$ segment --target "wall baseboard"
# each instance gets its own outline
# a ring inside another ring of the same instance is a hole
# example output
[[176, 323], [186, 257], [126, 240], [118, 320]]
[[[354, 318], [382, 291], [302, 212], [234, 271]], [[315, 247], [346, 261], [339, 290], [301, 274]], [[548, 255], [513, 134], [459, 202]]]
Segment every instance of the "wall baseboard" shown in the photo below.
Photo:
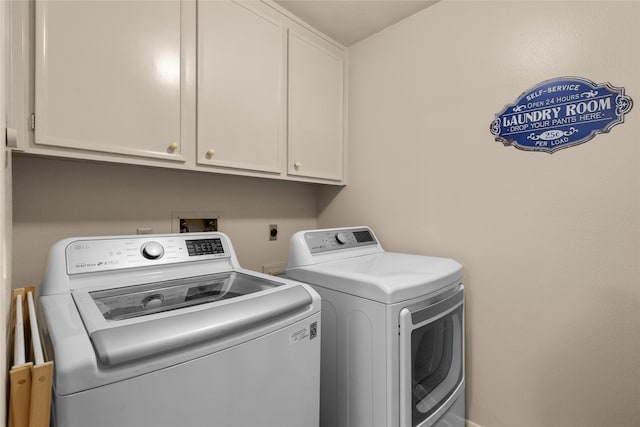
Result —
[[467, 419], [466, 422], [466, 427], [482, 427], [482, 426]]

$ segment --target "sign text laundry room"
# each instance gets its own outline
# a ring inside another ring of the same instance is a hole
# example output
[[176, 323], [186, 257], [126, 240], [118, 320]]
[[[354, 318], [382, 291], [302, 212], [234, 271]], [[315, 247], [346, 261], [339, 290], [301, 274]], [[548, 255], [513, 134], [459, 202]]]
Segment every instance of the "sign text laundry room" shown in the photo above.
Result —
[[624, 115], [632, 109], [632, 99], [624, 94], [624, 88], [613, 87], [608, 83], [597, 84], [589, 80], [578, 77], [561, 77], [542, 82], [520, 95], [513, 104], [508, 105], [498, 114], [489, 128], [496, 140], [507, 146], [511, 145], [521, 150], [551, 152], [581, 144], [593, 138], [598, 134], [608, 132], [614, 126], [624, 121]]

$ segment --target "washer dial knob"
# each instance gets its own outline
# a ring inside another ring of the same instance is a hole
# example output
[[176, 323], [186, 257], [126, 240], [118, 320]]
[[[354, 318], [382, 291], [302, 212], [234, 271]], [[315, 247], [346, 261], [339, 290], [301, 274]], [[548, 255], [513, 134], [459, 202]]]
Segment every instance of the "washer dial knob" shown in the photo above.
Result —
[[159, 243], [154, 241], [146, 242], [142, 247], [141, 250], [142, 255], [146, 258], [152, 260], [160, 258], [164, 255], [164, 250], [163, 246]]
[[343, 232], [339, 232], [335, 234], [335, 239], [338, 243], [342, 245], [346, 243], [348, 238], [347, 234]]

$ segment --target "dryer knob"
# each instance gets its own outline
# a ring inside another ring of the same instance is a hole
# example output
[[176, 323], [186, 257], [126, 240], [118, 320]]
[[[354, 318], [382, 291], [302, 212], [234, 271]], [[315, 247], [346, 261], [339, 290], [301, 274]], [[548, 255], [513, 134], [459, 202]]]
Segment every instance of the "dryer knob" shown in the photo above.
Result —
[[151, 260], [161, 258], [164, 254], [164, 249], [162, 245], [157, 242], [151, 241], [144, 244], [141, 249], [142, 255], [146, 258]]
[[342, 232], [339, 232], [335, 234], [335, 238], [338, 243], [340, 244], [344, 244], [346, 243], [348, 238], [346, 233]]

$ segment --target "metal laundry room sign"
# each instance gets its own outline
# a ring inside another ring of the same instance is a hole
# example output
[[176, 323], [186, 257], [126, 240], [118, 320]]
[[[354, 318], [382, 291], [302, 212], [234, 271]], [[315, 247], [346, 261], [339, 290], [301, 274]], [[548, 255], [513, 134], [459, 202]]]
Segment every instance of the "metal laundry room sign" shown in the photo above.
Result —
[[624, 94], [624, 88], [613, 87], [608, 83], [597, 84], [587, 79], [576, 77], [561, 77], [542, 82], [520, 95], [513, 104], [509, 104], [498, 114], [489, 129], [497, 141], [501, 142], [506, 146], [513, 146], [521, 150], [540, 151], [550, 153], [586, 142], [593, 138], [598, 134], [608, 132], [613, 126], [624, 122], [624, 115], [632, 109], [632, 99]]

